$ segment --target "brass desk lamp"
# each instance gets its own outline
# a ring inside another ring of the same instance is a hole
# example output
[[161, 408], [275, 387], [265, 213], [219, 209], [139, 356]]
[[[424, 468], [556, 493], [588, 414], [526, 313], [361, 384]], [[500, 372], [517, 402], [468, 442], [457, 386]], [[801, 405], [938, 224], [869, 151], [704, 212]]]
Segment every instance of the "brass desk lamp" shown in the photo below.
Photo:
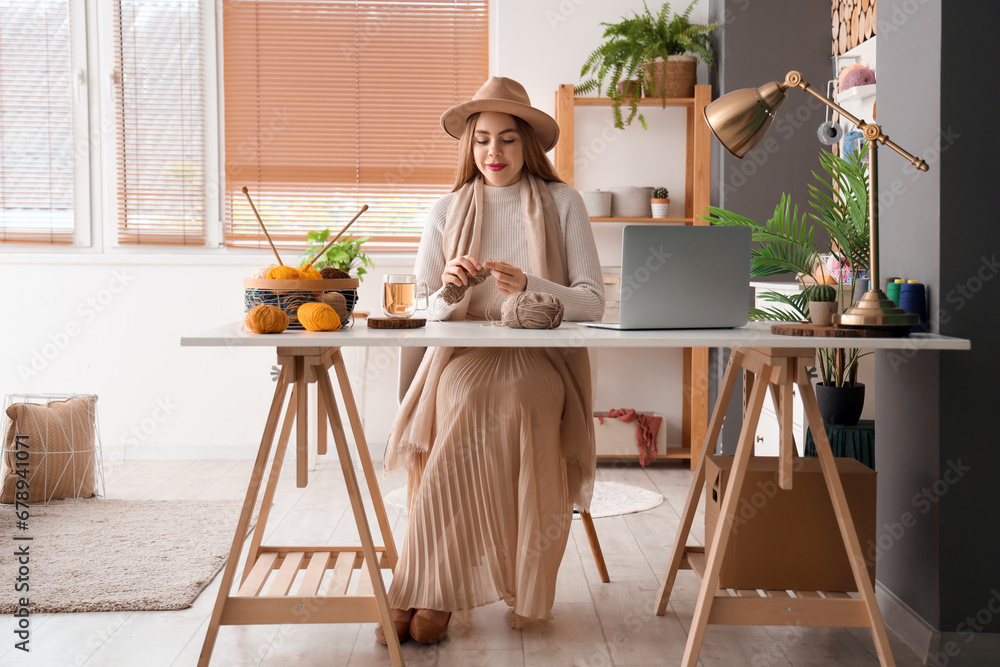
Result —
[[863, 133], [869, 148], [870, 286], [857, 305], [834, 317], [834, 323], [849, 327], [883, 329], [891, 333], [904, 333], [918, 323], [918, 316], [897, 307], [880, 288], [878, 255], [878, 211], [877, 148], [879, 143], [887, 145], [909, 161], [920, 171], [927, 171], [928, 167], [924, 161], [908, 153], [883, 134], [879, 125], [860, 120], [812, 88], [797, 71], [790, 71], [782, 83], [774, 81], [757, 88], [741, 89], [725, 95], [704, 108], [705, 119], [712, 132], [730, 153], [741, 159], [763, 140], [774, 118], [774, 112], [784, 100], [787, 88], [799, 88], [815, 97], [854, 123]]

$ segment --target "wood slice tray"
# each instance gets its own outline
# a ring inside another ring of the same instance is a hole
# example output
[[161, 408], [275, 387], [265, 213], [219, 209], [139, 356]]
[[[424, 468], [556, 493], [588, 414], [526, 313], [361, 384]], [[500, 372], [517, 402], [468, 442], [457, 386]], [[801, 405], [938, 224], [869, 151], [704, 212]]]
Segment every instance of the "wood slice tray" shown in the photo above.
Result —
[[368, 328], [391, 329], [410, 329], [423, 327], [426, 323], [426, 319], [422, 318], [395, 318], [373, 317], [367, 317]]
[[909, 333], [909, 329], [902, 327], [897, 327], [880, 329], [876, 328], [856, 328], [842, 327], [835, 325], [821, 326], [807, 322], [776, 323], [771, 326], [771, 332], [776, 335], [815, 337], [850, 338], [869, 338], [906, 337]]

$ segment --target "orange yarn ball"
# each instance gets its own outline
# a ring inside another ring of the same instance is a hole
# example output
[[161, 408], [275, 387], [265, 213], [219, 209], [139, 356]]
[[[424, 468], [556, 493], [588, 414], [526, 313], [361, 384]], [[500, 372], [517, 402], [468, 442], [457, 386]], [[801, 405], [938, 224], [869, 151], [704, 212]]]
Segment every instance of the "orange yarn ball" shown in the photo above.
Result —
[[300, 279], [312, 279], [319, 280], [324, 279], [320, 271], [316, 269], [312, 268], [305, 268], [305, 265], [304, 265], [298, 269]]
[[260, 334], [275, 333], [281, 333], [289, 326], [289, 319], [286, 313], [279, 308], [271, 305], [262, 304], [254, 307], [247, 314], [245, 320], [246, 327], [254, 333]]
[[267, 275], [267, 279], [278, 279], [280, 280], [299, 279], [299, 270], [294, 267], [283, 266], [278, 266], [270, 270]]
[[336, 311], [328, 303], [311, 302], [300, 305], [297, 311], [297, 316], [300, 323], [309, 331], [333, 331], [341, 328], [341, 320]]

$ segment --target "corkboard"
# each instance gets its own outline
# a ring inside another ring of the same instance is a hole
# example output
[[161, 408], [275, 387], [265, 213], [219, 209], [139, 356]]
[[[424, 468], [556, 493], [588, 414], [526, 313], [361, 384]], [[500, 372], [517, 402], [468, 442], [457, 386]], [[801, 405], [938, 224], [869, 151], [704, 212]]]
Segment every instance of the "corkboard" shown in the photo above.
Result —
[[776, 335], [800, 336], [809, 337], [854, 338], [870, 338], [903, 337], [907, 336], [909, 332], [907, 328], [897, 327], [884, 329], [866, 328], [865, 329], [841, 327], [835, 325], [821, 326], [806, 322], [772, 324], [771, 332]]
[[426, 323], [426, 319], [422, 318], [395, 318], [367, 317], [368, 328], [389, 329], [410, 329], [423, 327]]

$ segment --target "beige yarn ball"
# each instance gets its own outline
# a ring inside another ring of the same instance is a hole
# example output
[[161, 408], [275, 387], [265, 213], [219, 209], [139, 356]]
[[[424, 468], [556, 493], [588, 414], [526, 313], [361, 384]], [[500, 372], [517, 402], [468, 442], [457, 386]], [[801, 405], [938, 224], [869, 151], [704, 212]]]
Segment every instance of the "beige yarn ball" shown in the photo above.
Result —
[[501, 324], [512, 328], [535, 329], [551, 329], [558, 328], [561, 324], [564, 312], [564, 306], [558, 298], [550, 294], [538, 292], [521, 292], [510, 295], [501, 305]]

